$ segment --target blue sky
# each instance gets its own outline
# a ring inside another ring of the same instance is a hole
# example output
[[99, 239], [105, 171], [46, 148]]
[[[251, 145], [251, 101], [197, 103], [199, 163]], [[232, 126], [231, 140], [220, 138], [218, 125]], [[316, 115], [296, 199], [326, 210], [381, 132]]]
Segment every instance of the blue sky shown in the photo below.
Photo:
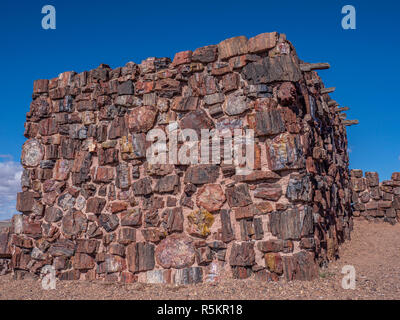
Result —
[[[109, 64], [112, 68], [124, 65], [128, 61], [140, 62], [150, 56], [173, 58], [175, 52], [217, 43], [229, 37], [243, 35], [250, 37], [263, 32], [277, 31], [285, 34], [294, 45], [301, 59], [308, 62], [330, 62], [332, 69], [319, 72], [326, 86], [333, 86], [337, 88], [332, 97], [343, 106], [349, 106], [348, 119], [360, 119], [359, 125], [348, 128], [351, 168], [359, 168], [365, 171], [378, 171], [382, 180], [389, 179], [392, 171], [400, 171], [400, 146], [399, 131], [400, 108], [398, 99], [400, 66], [399, 54], [400, 4], [396, 1], [318, 1], [310, 0], [252, 1], [141, 1], [88, 1], [64, 0], [28, 1], [2, 0], [0, 7], [0, 57], [2, 62], [0, 84], [2, 115], [0, 119], [0, 219], [10, 217], [15, 211], [14, 193], [18, 190], [19, 161], [21, 147], [25, 140], [23, 136], [25, 116], [29, 109], [34, 79], [55, 78], [60, 72], [72, 70], [79, 72], [95, 68], [101, 63]], [[357, 15], [357, 30], [343, 30], [341, 26], [341, 8], [346, 4], [354, 5]], [[57, 30], [45, 30], [41, 29], [42, 7], [50, 3], [56, 8]]]

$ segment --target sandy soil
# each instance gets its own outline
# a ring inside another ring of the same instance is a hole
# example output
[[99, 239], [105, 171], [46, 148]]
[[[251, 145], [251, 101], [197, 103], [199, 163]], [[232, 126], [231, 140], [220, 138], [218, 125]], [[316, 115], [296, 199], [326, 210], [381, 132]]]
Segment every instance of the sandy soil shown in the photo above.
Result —
[[[320, 270], [320, 277], [314, 281], [308, 282], [295, 281], [288, 283], [282, 281], [278, 283], [260, 283], [252, 279], [240, 280], [228, 280], [214, 284], [202, 284], [194, 286], [167, 286], [136, 283], [130, 284], [67, 281], [57, 282], [57, 289], [49, 291], [43, 290], [38, 280], [12, 280], [12, 275], [0, 276], [0, 299], [145, 299], [249, 299], [253, 300], [266, 299], [400, 299], [400, 224], [393, 226], [386, 223], [374, 223], [363, 221], [355, 221], [354, 231], [352, 235], [352, 241], [345, 243], [340, 250], [340, 259], [330, 264], [328, 268]], [[356, 290], [344, 290], [341, 285], [343, 276], [341, 272], [343, 265], [351, 265], [355, 267], [356, 273]]]

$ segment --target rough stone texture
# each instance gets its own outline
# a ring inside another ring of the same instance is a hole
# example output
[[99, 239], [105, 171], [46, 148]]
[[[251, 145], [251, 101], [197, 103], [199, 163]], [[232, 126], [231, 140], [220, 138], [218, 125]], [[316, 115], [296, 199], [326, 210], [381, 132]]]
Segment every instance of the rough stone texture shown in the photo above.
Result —
[[174, 268], [179, 269], [191, 266], [195, 261], [195, 251], [194, 247], [193, 242], [190, 238], [180, 235], [173, 235], [163, 240], [157, 247], [155, 253], [157, 262], [164, 268]]
[[[66, 72], [53, 79], [35, 81], [33, 100], [26, 119], [25, 141], [21, 157], [23, 167], [22, 190], [17, 197], [17, 210], [24, 214], [14, 216], [11, 230], [0, 233], [0, 258], [8, 260], [2, 269], [39, 274], [44, 265], [54, 265], [59, 279], [100, 279], [108, 281], [188, 284], [218, 279], [227, 273], [241, 279], [254, 276], [258, 279], [312, 279], [317, 266], [335, 258], [340, 243], [351, 237], [352, 213], [394, 222], [398, 219], [400, 207], [400, 173], [393, 174], [392, 180], [379, 184], [376, 174], [349, 173], [348, 164], [346, 127], [327, 94], [321, 92], [324, 86], [316, 71], [300, 71], [302, 62], [286, 36], [273, 32], [247, 38], [242, 36], [224, 40], [218, 44], [177, 53], [174, 58], [149, 58], [138, 64], [131, 62], [114, 70], [103, 64], [96, 69], [80, 73]], [[145, 135], [153, 128], [165, 134], [179, 134], [185, 129], [192, 129], [199, 134], [203, 128], [230, 134], [248, 128], [254, 130], [255, 169], [247, 175], [237, 174], [238, 165], [229, 163], [195, 164], [176, 163], [152, 164], [145, 155], [152, 144]]]
[[127, 248], [127, 263], [129, 271], [134, 272], [139, 272], [144, 271], [151, 270], [155, 267], [154, 252], [154, 245], [150, 243], [141, 242], [137, 243], [130, 244]]
[[214, 216], [206, 210], [204, 209], [199, 209], [190, 213], [187, 217], [189, 226], [187, 230], [190, 235], [197, 237], [204, 238], [202, 237], [207, 238], [210, 234], [211, 233], [210, 229], [214, 222]]
[[197, 199], [196, 203], [198, 207], [204, 208], [210, 212], [214, 212], [220, 210], [224, 203], [226, 199], [223, 191], [221, 186], [217, 184], [209, 184], [211, 185], [206, 185], [200, 188], [197, 194]]
[[391, 180], [379, 182], [379, 176], [377, 172], [365, 172], [365, 177], [364, 179], [362, 170], [353, 169], [351, 172], [351, 179], [353, 215], [358, 218], [363, 218], [370, 221], [384, 221], [393, 225], [400, 221], [400, 184], [399, 173], [393, 173]]
[[299, 240], [303, 236], [309, 236], [313, 234], [313, 224], [312, 209], [307, 206], [297, 208], [290, 208], [282, 212], [277, 211], [272, 213], [270, 221], [270, 229], [273, 235], [281, 239], [286, 240]]

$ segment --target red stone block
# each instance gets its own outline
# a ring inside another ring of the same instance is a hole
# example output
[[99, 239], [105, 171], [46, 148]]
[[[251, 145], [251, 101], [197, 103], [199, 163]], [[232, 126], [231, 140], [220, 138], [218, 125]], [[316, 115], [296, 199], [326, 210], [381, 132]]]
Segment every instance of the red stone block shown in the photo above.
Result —
[[232, 38], [223, 41], [218, 44], [218, 48], [219, 58], [223, 60], [234, 56], [241, 55], [247, 53], [248, 50], [247, 45], [247, 38], [244, 36], [241, 36]]
[[394, 172], [392, 175], [391, 179], [395, 181], [400, 181], [400, 172]]
[[192, 52], [192, 51], [188, 50], [190, 51], [184, 51], [176, 53], [175, 55], [171, 66], [174, 67], [183, 64], [187, 64], [191, 62]]
[[137, 275], [132, 274], [134, 273], [128, 272], [126, 271], [121, 273], [121, 282], [128, 284], [134, 283], [138, 281], [138, 279]]
[[92, 269], [95, 265], [94, 259], [90, 256], [88, 254], [82, 253], [77, 253], [72, 259], [72, 264], [73, 268], [78, 270], [83, 269]]
[[266, 51], [275, 47], [278, 39], [278, 33], [276, 32], [273, 32], [269, 33], [263, 33], [249, 39], [248, 42], [248, 51], [251, 53], [260, 53]]
[[36, 94], [47, 93], [49, 89], [49, 80], [45, 79], [42, 79], [34, 81], [33, 92]]

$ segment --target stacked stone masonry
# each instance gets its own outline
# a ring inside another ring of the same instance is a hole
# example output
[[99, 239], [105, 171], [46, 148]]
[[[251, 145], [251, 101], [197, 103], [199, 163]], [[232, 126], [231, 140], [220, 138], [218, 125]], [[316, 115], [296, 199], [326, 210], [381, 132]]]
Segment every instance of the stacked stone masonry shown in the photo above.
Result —
[[361, 217], [371, 221], [382, 221], [394, 224], [398, 222], [400, 218], [400, 172], [396, 172], [392, 174], [391, 180], [379, 182], [379, 177], [377, 172], [365, 172], [365, 176], [364, 178], [362, 170], [351, 170], [352, 195], [353, 215], [355, 217]]
[[11, 253], [10, 236], [10, 229], [11, 225], [10, 221], [5, 221], [7, 222], [0, 222], [0, 275], [3, 275], [11, 271], [10, 266]]
[[[101, 279], [107, 281], [189, 284], [204, 281], [216, 281], [223, 277], [245, 278], [253, 276], [261, 281], [285, 279], [309, 280], [318, 275], [318, 267], [336, 257], [339, 244], [349, 238], [352, 230], [350, 176], [348, 165], [346, 128], [319, 76], [310, 65], [299, 60], [294, 48], [284, 35], [275, 32], [261, 34], [249, 39], [243, 36], [228, 39], [218, 44], [177, 53], [172, 61], [168, 58], [148, 58], [140, 64], [129, 62], [123, 67], [112, 69], [104, 64], [93, 70], [80, 73], [66, 72], [51, 80], [34, 81], [33, 99], [26, 120], [25, 141], [21, 159], [24, 169], [22, 177], [22, 191], [17, 198], [17, 210], [23, 214], [13, 216], [10, 233], [11, 267], [16, 275], [39, 274], [45, 265], [54, 266], [58, 279]], [[169, 131], [186, 129], [253, 129], [255, 133], [255, 169], [250, 175], [237, 175], [233, 165], [225, 164], [173, 165], [151, 165], [146, 159], [146, 149], [150, 146], [145, 135], [153, 128]]]

